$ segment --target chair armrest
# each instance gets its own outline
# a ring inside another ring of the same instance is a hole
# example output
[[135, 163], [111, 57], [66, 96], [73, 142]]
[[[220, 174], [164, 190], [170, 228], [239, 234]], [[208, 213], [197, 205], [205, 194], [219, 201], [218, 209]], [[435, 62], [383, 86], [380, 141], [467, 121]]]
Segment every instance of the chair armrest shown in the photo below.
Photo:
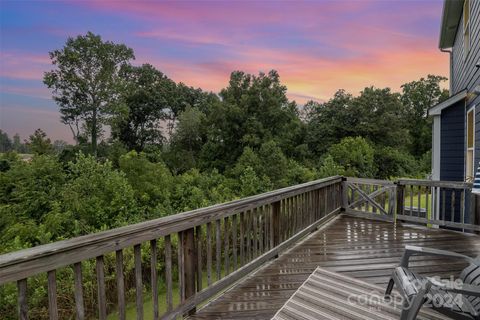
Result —
[[450, 285], [444, 282], [436, 280], [436, 279], [428, 277], [428, 281], [432, 284], [432, 286], [436, 287], [448, 292], [456, 293], [464, 295], [480, 297], [480, 286], [477, 286], [468, 284], [458, 283], [454, 283]]
[[471, 263], [476, 264], [474, 259], [470, 257], [457, 253], [449, 251], [430, 248], [423, 247], [411, 246], [405, 246], [405, 251], [402, 257], [400, 266], [404, 267], [408, 267], [409, 260], [410, 256], [415, 255], [424, 255], [441, 256], [449, 258], [459, 258]]

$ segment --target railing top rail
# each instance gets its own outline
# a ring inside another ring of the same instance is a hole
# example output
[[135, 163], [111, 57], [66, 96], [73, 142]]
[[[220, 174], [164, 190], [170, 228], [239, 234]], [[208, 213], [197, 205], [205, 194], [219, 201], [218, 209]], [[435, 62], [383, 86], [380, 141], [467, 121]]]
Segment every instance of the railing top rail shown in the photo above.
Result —
[[399, 179], [397, 182], [398, 185], [404, 185], [423, 186], [438, 187], [456, 189], [465, 189], [472, 188], [473, 184], [468, 182], [448, 181], [429, 180], [409, 179]]
[[395, 183], [394, 181], [384, 180], [375, 179], [365, 178], [361, 178], [347, 177], [347, 181], [349, 182], [362, 184], [379, 185], [386, 186], [390, 185], [394, 185]]
[[337, 183], [344, 179], [340, 176], [335, 176], [313, 181], [225, 203], [211, 206], [152, 220], [105, 231], [56, 242], [6, 254], [0, 256], [0, 284], [20, 279], [42, 272], [68, 265], [154, 239], [177, 232], [183, 231], [233, 214], [278, 201], [282, 199]]

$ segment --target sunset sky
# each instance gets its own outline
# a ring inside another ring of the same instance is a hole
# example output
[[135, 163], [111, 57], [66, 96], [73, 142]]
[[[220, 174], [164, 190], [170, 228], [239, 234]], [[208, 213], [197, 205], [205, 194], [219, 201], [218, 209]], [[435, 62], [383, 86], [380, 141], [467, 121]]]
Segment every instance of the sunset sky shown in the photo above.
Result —
[[25, 138], [37, 128], [43, 128], [51, 138], [72, 141], [69, 129], [59, 122], [59, 114], [49, 91], [42, 82], [43, 72], [51, 69], [48, 52], [63, 46], [67, 37], [92, 31], [107, 40], [125, 44], [134, 49], [136, 57], [135, 64], [151, 63], [172, 79], [189, 85], [216, 92], [227, 85], [230, 72], [236, 69], [254, 73], [276, 69], [287, 87], [289, 97], [301, 104], [310, 99], [321, 101], [329, 99], [340, 87], [355, 94], [367, 86], [390, 87], [398, 92], [401, 84], [431, 74], [448, 76], [448, 54], [439, 52], [438, 45], [442, 1], [281, 1], [205, 2], [169, 1], [165, 2], [149, 1], [10, 1], [0, 0], [0, 128], [11, 136], [16, 133]]

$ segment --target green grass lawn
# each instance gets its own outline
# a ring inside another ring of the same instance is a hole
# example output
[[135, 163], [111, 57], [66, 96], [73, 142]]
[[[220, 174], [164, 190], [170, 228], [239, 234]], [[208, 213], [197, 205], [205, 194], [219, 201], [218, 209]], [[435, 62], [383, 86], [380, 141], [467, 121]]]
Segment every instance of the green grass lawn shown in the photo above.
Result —
[[[150, 290], [148, 293], [144, 293], [144, 302], [143, 306], [144, 312], [144, 319], [153, 319], [153, 301]], [[166, 295], [166, 288], [163, 284], [159, 285], [159, 314], [162, 315], [167, 310]], [[127, 304], [126, 313], [126, 319], [136, 319], [136, 306], [134, 302]], [[180, 304], [180, 298], [178, 284], [177, 282], [173, 282], [173, 304], [174, 308]], [[202, 276], [202, 288], [207, 288], [207, 275], [205, 271]], [[110, 320], [118, 319], [118, 313], [119, 312], [115, 311], [108, 315], [107, 319]], [[216, 275], [212, 273], [212, 282], [216, 280]], [[222, 279], [225, 275], [222, 270]]]
[[[419, 207], [425, 209], [427, 208], [427, 194], [423, 193], [420, 194], [420, 203], [419, 205], [418, 193], [414, 193], [413, 195], [413, 199], [411, 199], [410, 194], [411, 193], [406, 192], [405, 194], [404, 205], [405, 210], [409, 210], [411, 205], [415, 208]], [[431, 195], [428, 196], [428, 202], [429, 200], [428, 206], [427, 217], [430, 218], [431, 216]], [[369, 203], [367, 211], [367, 206], [363, 205], [361, 208], [361, 210], [372, 212], [372, 207]], [[388, 212], [389, 205], [388, 200], [387, 200], [385, 204], [384, 209]], [[376, 212], [379, 213], [378, 209]], [[415, 215], [415, 210], [414, 213]]]

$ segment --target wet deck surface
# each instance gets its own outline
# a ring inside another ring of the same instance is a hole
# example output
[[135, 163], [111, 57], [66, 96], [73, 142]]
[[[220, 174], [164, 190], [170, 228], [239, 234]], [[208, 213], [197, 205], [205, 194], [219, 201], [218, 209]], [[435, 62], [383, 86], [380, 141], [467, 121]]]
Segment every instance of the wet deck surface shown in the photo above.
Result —
[[[270, 319], [294, 293], [318, 266], [328, 270], [341, 273], [385, 288], [392, 269], [398, 264], [406, 244], [450, 250], [473, 256], [480, 255], [480, 237], [437, 229], [430, 229], [407, 225], [403, 225], [351, 217], [342, 215], [331, 222], [324, 228], [314, 233], [288, 251], [253, 274], [200, 310], [189, 319]], [[457, 276], [466, 265], [457, 261], [426, 257], [413, 257], [410, 264], [413, 270], [423, 275]]]

